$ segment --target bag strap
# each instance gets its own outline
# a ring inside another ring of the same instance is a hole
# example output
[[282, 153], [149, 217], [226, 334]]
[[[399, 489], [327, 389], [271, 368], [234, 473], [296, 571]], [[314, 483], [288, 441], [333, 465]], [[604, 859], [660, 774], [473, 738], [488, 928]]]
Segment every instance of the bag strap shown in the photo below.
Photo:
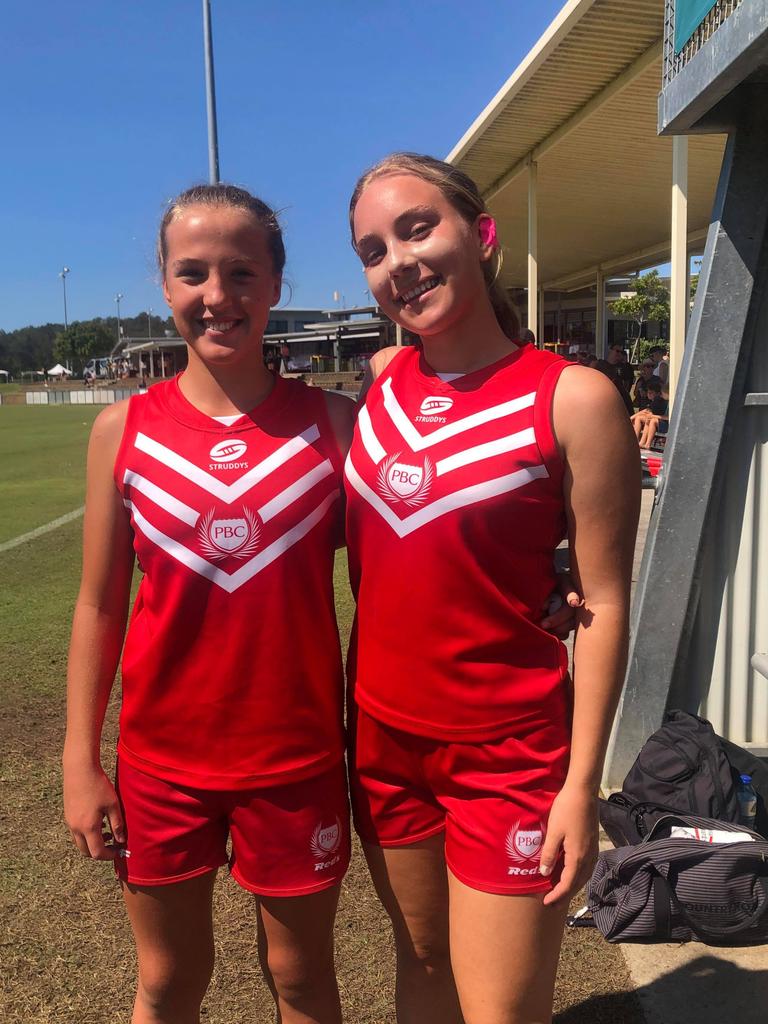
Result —
[[709, 923], [703, 923], [681, 905], [679, 901], [675, 899], [676, 910], [693, 931], [699, 935], [704, 935], [716, 937], [725, 937], [734, 935], [747, 930], [761, 922], [762, 918], [768, 914], [768, 879], [762, 877], [757, 879], [763, 890], [764, 896], [764, 901], [751, 915], [729, 925], [719, 926], [714, 926]]

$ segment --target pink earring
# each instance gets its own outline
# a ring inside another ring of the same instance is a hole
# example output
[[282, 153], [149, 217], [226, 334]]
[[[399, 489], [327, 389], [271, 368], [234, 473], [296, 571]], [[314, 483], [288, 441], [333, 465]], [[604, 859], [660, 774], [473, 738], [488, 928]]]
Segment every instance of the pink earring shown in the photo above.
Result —
[[479, 224], [480, 237], [483, 245], [494, 248], [498, 245], [495, 220], [489, 215], [485, 214], [480, 217]]

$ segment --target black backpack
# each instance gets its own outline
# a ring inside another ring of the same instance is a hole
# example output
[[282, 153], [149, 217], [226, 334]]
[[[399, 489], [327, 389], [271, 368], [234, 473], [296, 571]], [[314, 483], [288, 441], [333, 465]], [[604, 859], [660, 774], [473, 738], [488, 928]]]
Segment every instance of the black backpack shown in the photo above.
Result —
[[622, 792], [611, 795], [607, 801], [600, 800], [600, 820], [603, 828], [616, 847], [635, 844], [648, 835], [657, 819], [668, 814], [691, 814], [705, 818], [737, 823], [740, 816], [736, 793], [739, 773], [751, 774], [758, 798], [755, 831], [768, 837], [768, 815], [765, 810], [768, 797], [768, 768], [749, 752], [717, 736], [708, 721], [680, 710], [671, 710], [666, 714], [663, 726], [647, 740], [624, 781]]

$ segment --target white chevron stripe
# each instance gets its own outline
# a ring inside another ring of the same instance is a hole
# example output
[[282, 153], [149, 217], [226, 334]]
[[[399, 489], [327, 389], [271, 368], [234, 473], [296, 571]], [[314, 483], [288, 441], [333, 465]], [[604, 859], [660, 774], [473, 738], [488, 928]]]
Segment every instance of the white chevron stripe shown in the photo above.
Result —
[[123, 478], [123, 482], [150, 498], [154, 503], [189, 525], [194, 527], [198, 520], [200, 513], [176, 498], [141, 475], [126, 468]]
[[327, 459], [301, 477], [258, 510], [258, 514], [265, 523], [271, 519], [286, 508], [323, 479], [334, 472], [333, 464]]
[[439, 476], [452, 470], [471, 464], [536, 443], [535, 432], [532, 427], [507, 436], [502, 437], [490, 442], [475, 446], [436, 462], [436, 474]]
[[291, 439], [266, 458], [255, 465], [239, 479], [231, 484], [227, 484], [172, 450], [142, 433], [137, 434], [135, 447], [144, 452], [229, 505], [247, 492], [250, 488], [291, 459], [319, 437], [319, 428], [314, 424], [301, 434]]
[[374, 431], [369, 412], [367, 407], [363, 406], [360, 410], [357, 421], [360, 429], [360, 436], [366, 450], [376, 466], [385, 458], [386, 452], [380, 443]]
[[485, 409], [439, 428], [426, 436], [422, 436], [404, 412], [393, 392], [390, 378], [382, 386], [385, 407], [394, 425], [414, 452], [420, 451], [433, 446], [448, 438], [488, 422], [496, 420], [533, 406], [536, 398], [536, 391], [505, 403]]
[[339, 495], [338, 488], [325, 497], [321, 503], [300, 522], [230, 575], [153, 526], [138, 510], [130, 500], [124, 498], [124, 505], [132, 511], [134, 522], [146, 537], [178, 561], [228, 592], [233, 593], [303, 538], [320, 522]]
[[376, 510], [400, 538], [404, 537], [437, 518], [456, 509], [480, 502], [501, 494], [513, 491], [539, 478], [545, 478], [549, 475], [544, 465], [536, 465], [524, 468], [505, 476], [489, 480], [448, 494], [402, 519], [397, 516], [393, 511], [360, 477], [349, 456], [345, 468], [347, 478], [360, 495]]

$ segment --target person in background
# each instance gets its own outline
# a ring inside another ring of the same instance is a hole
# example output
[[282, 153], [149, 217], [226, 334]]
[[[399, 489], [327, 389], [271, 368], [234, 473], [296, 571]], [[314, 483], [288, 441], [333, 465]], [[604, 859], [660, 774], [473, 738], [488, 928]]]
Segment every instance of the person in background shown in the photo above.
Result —
[[665, 385], [657, 378], [652, 377], [647, 383], [646, 387], [648, 402], [647, 406], [632, 416], [632, 423], [641, 448], [649, 448], [657, 433], [666, 434], [668, 427], [669, 393]]
[[520, 342], [527, 344], [536, 344], [536, 340], [535, 336], [533, 332], [527, 328], [525, 328], [520, 331]]
[[654, 364], [653, 375], [659, 378], [663, 384], [667, 385], [669, 374], [669, 364], [666, 349], [661, 346], [654, 346], [649, 349], [648, 354]]
[[609, 364], [615, 367], [618, 376], [628, 393], [634, 384], [634, 372], [632, 368], [629, 364], [626, 351], [621, 343], [614, 343], [608, 348], [606, 359]]
[[640, 412], [647, 407], [649, 403], [649, 399], [647, 393], [647, 388], [648, 382], [653, 378], [654, 362], [647, 358], [641, 362], [639, 375], [635, 384], [634, 393], [634, 405]]
[[618, 390], [630, 418], [634, 413], [634, 409], [631, 398], [618, 374], [618, 367], [606, 360], [596, 359], [591, 362], [590, 366], [602, 373], [612, 381]]

